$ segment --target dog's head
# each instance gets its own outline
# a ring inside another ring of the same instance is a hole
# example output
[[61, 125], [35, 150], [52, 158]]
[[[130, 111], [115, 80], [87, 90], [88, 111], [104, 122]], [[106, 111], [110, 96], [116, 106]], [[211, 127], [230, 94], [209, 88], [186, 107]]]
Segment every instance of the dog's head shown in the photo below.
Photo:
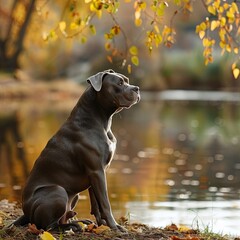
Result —
[[108, 104], [113, 104], [118, 109], [124, 108], [128, 108], [137, 103], [140, 99], [139, 87], [132, 85], [129, 84], [129, 79], [125, 76], [119, 73], [117, 73], [112, 70], [105, 70], [107, 71], [97, 73], [97, 74], [92, 76], [88, 78], [88, 81], [101, 98], [102, 99], [106, 99], [103, 101], [108, 101]]

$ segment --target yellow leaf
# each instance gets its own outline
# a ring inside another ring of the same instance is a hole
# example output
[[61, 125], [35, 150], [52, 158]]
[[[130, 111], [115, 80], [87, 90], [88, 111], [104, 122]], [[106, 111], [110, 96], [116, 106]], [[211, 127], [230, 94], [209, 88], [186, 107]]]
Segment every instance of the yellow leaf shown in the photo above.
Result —
[[60, 30], [62, 33], [65, 32], [66, 26], [66, 22], [65, 21], [61, 21], [60, 23], [59, 21], [59, 26]]
[[236, 67], [236, 63], [235, 61], [232, 65], [232, 69], [233, 71]]
[[49, 38], [50, 39], [54, 41], [58, 38], [58, 37], [55, 31], [53, 30], [51, 30], [48, 36]]
[[184, 225], [180, 225], [178, 228], [179, 231], [182, 232], [186, 232], [192, 229], [190, 229], [190, 228]]
[[43, 233], [39, 235], [41, 240], [56, 240], [56, 238], [54, 238], [52, 234], [46, 231], [43, 232]]
[[107, 60], [111, 63], [113, 63], [113, 61], [112, 56], [107, 56]]
[[226, 46], [226, 50], [227, 52], [231, 52], [231, 47], [228, 43]]
[[154, 28], [157, 33], [160, 33], [159, 27], [156, 25], [154, 25]]
[[232, 8], [234, 12], [238, 13], [239, 12], [237, 4], [234, 2], [232, 4]]
[[102, 10], [99, 10], [96, 12], [99, 19], [101, 19], [102, 15]]
[[226, 18], [224, 17], [222, 17], [220, 21], [221, 22], [221, 26], [225, 26], [226, 22]]
[[205, 31], [207, 27], [206, 23], [204, 22], [203, 21], [200, 25], [201, 30]]
[[205, 31], [200, 31], [199, 34], [200, 39], [203, 39], [205, 35]]
[[225, 41], [226, 30], [223, 28], [221, 28], [219, 32], [219, 36], [221, 41]]
[[90, 11], [95, 12], [98, 10], [96, 9], [94, 3], [91, 3], [90, 6]]
[[110, 51], [111, 47], [111, 44], [108, 42], [106, 42], [105, 45], [105, 49], [106, 51]]
[[45, 41], [47, 41], [49, 37], [48, 33], [44, 32], [42, 34], [42, 39]]
[[226, 46], [226, 43], [222, 41], [220, 41], [219, 45], [223, 50]]
[[131, 58], [131, 62], [136, 66], [140, 65], [139, 64], [139, 60], [137, 56], [132, 56]]
[[221, 5], [218, 9], [218, 13], [223, 13], [224, 11], [224, 9]]
[[79, 223], [78, 221], [78, 223], [83, 231], [85, 231], [87, 229], [87, 225], [80, 221]]
[[226, 16], [230, 19], [234, 19], [235, 17], [234, 13], [233, 12], [229, 10], [228, 12], [227, 10]]
[[217, 9], [218, 8], [219, 8], [221, 0], [214, 0], [213, 6]]
[[95, 26], [91, 24], [89, 27], [91, 31], [91, 32], [94, 36], [96, 34], [96, 30]]
[[158, 7], [156, 12], [158, 16], [163, 16], [165, 11], [166, 6], [164, 2], [161, 2], [159, 6], [160, 7]]
[[141, 16], [141, 12], [142, 11], [138, 10], [136, 11], [135, 12], [135, 19], [139, 19]]
[[85, 0], [85, 3], [89, 3], [93, 0]]
[[116, 25], [111, 28], [110, 33], [114, 35], [118, 35], [119, 34], [121, 30], [119, 26], [117, 25]]
[[237, 54], [238, 54], [239, 50], [238, 47], [235, 47], [234, 49], [234, 53]]
[[237, 79], [239, 77], [240, 71], [238, 68], [234, 68], [236, 69], [233, 69], [233, 74], [235, 79]]
[[141, 2], [138, 4], [141, 10], [145, 10], [146, 8], [146, 2]]
[[203, 46], [205, 47], [209, 47], [211, 44], [212, 43], [208, 40], [210, 39], [204, 38], [203, 41]]
[[139, 17], [139, 19], [135, 19], [135, 25], [138, 27], [142, 25], [142, 21]]
[[132, 71], [132, 65], [130, 64], [129, 63], [127, 68], [129, 75]]
[[83, 44], [87, 42], [87, 38], [83, 36], [81, 39], [81, 43]]
[[79, 26], [79, 25], [74, 22], [71, 22], [70, 25], [70, 29], [73, 30], [77, 29]]
[[138, 55], [138, 48], [135, 46], [131, 46], [131, 49], [130, 47], [129, 52], [133, 55]]
[[219, 28], [219, 21], [213, 20], [211, 23], [211, 31], [214, 31], [218, 26]]
[[214, 7], [210, 5], [209, 7], [208, 5], [208, 12], [214, 15], [216, 15], [216, 9]]

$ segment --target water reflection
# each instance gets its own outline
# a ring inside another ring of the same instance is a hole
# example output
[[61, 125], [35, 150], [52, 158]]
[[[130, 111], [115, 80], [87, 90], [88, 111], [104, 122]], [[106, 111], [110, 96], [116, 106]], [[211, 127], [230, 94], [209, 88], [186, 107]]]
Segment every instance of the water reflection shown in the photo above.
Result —
[[[0, 161], [1, 170], [1, 174], [9, 183], [12, 187], [11, 195], [12, 194], [18, 199], [19, 195], [17, 190], [21, 190], [21, 187], [19, 179], [22, 175], [25, 179], [28, 175], [28, 166], [25, 153], [23, 140], [21, 134], [19, 130], [19, 126], [20, 122], [19, 123], [18, 111], [11, 113], [1, 113], [0, 122], [0, 155], [1, 163]], [[6, 188], [6, 182], [0, 182], [0, 190]]]
[[[136, 216], [137, 220], [151, 224], [155, 222], [163, 226], [156, 214], [163, 215], [162, 211], [151, 211], [159, 204], [168, 203], [177, 216], [179, 209], [174, 207], [174, 203], [199, 201], [205, 206], [206, 201], [214, 203], [225, 202], [239, 198], [240, 194], [240, 150], [239, 146], [240, 126], [239, 118], [240, 112], [238, 103], [211, 102], [163, 101], [143, 101], [129, 110], [117, 114], [113, 121], [113, 130], [118, 140], [117, 151], [115, 158], [108, 172], [108, 184], [109, 194], [114, 212], [116, 217], [130, 213]], [[44, 147], [47, 141], [67, 117], [75, 103], [77, 99], [73, 99], [68, 101], [32, 103], [28, 102], [14, 103], [6, 103], [0, 106], [1, 139], [0, 172], [0, 198], [7, 198], [13, 200], [20, 200], [21, 190], [15, 191], [13, 186], [23, 186], [26, 179], [27, 172], [32, 166], [39, 153]], [[83, 192], [77, 210], [82, 217], [89, 217], [89, 201], [87, 192]], [[174, 213], [168, 212], [166, 218]], [[214, 209], [208, 214], [215, 214]], [[232, 211], [233, 207], [227, 207]]]

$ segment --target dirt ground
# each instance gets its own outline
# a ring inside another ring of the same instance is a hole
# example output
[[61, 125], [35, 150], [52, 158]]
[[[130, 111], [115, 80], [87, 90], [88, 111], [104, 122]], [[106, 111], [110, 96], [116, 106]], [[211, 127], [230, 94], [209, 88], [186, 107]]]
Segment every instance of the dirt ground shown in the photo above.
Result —
[[164, 228], [155, 228], [139, 223], [128, 224], [127, 219], [123, 217], [118, 220], [120, 224], [124, 226], [128, 231], [125, 233], [121, 233], [110, 230], [107, 226], [102, 226], [98, 227], [93, 224], [86, 225], [79, 223], [84, 230], [81, 232], [75, 233], [71, 230], [64, 232], [49, 232], [37, 229], [34, 225], [30, 225], [23, 227], [18, 227], [14, 226], [8, 227], [16, 218], [22, 214], [21, 208], [17, 204], [8, 202], [7, 200], [2, 200], [0, 203], [0, 240], [4, 239], [9, 240], [31, 239], [50, 240], [63, 240], [67, 239], [80, 240], [94, 239], [99, 240], [111, 240], [109, 239], [118, 240], [167, 240], [240, 240], [240, 238], [219, 235], [207, 231], [201, 232], [198, 230], [191, 229], [184, 227], [177, 227], [174, 223]]

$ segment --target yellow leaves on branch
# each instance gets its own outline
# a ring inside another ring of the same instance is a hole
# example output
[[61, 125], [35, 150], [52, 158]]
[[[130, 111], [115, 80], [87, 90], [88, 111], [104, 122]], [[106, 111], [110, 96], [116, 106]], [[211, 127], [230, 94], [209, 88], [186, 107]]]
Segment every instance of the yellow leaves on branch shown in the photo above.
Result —
[[129, 51], [131, 55], [131, 62], [136, 66], [140, 65], [139, 64], [138, 52], [138, 48], [135, 46], [131, 46], [129, 50]]
[[[229, 3], [225, 1], [219, 0], [204, 0], [207, 7], [207, 10], [211, 16], [212, 14], [211, 20], [207, 17], [203, 22], [196, 26], [196, 32], [199, 36], [202, 41], [204, 48], [203, 55], [205, 59], [205, 65], [213, 61], [212, 50], [216, 42], [210, 38], [211, 32], [216, 31], [218, 32], [219, 41], [219, 46], [222, 50], [222, 56], [226, 52], [235, 54], [238, 58], [239, 50], [240, 46], [238, 40], [240, 33], [240, 16], [238, 6], [235, 2]], [[240, 73], [238, 68], [233, 64], [232, 70], [233, 72], [234, 78], [238, 78]]]
[[90, 11], [96, 13], [99, 18], [101, 18], [102, 14], [102, 11], [105, 10], [109, 13], [111, 13], [113, 14], [117, 12], [120, 4], [118, 1], [112, 1], [94, 0], [85, 0], [85, 3], [90, 4], [89, 7]]
[[147, 5], [146, 6], [146, 2], [142, 1], [135, 1], [134, 4], [135, 14], [134, 12], [135, 18], [135, 25], [138, 27], [142, 25], [141, 13], [145, 10]]
[[213, 62], [213, 58], [212, 54], [214, 43], [215, 45], [215, 40], [208, 38], [204, 38], [203, 40], [203, 44], [204, 48], [203, 55], [205, 59], [205, 65], [208, 65], [208, 63], [212, 63]]
[[[110, 30], [104, 34], [105, 40], [105, 49], [108, 53], [107, 58], [109, 62], [113, 62], [113, 57], [118, 57], [123, 59], [122, 64], [124, 67], [129, 60], [128, 70], [130, 73], [132, 65], [139, 66], [139, 61], [138, 48], [128, 39], [129, 37], [120, 26], [116, 14], [118, 12], [120, 4], [132, 4], [133, 10], [133, 17], [135, 26], [142, 29], [146, 33], [145, 44], [150, 53], [162, 44], [170, 48], [175, 42], [175, 32], [174, 27], [175, 15], [180, 12], [184, 13], [193, 11], [193, 0], [153, 0], [149, 1], [143, 0], [126, 0], [122, 1], [112, 0], [84, 0], [84, 7], [85, 11], [82, 12], [78, 7], [77, 1], [73, 0], [69, 8], [70, 12], [70, 19], [64, 19], [59, 22], [57, 26], [48, 33], [42, 34], [45, 41], [57, 39], [58, 36], [63, 36], [66, 38], [71, 38], [80, 34], [80, 40], [83, 44], [87, 41], [89, 34], [95, 35], [97, 30], [92, 21], [95, 16], [101, 17], [107, 14], [112, 18], [114, 24]], [[237, 58], [239, 53], [240, 18], [239, 9], [239, 4], [233, 1], [217, 0], [202, 0], [205, 4], [207, 12], [210, 16], [196, 26], [196, 32], [201, 40], [204, 48], [203, 55], [205, 59], [205, 64], [213, 62], [213, 49], [217, 43], [222, 50], [222, 54], [226, 53], [233, 53]], [[167, 9], [172, 10], [168, 5], [174, 6], [176, 10], [170, 20], [168, 25], [164, 23], [166, 14], [168, 13]], [[118, 39], [114, 39], [121, 34], [120, 41], [125, 40], [125, 49], [121, 52], [117, 46]], [[239, 67], [232, 68], [234, 77], [239, 77]]]

